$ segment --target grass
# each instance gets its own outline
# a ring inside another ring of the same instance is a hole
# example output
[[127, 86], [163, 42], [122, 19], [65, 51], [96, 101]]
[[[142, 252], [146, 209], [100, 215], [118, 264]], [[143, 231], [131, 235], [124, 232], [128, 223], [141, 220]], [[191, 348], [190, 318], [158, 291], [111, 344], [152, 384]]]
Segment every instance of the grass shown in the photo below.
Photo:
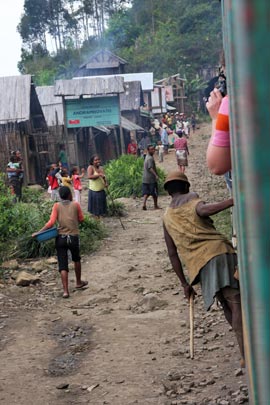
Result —
[[217, 230], [224, 235], [230, 240], [231, 240], [232, 236], [232, 230], [231, 215], [230, 210], [225, 210], [212, 217], [213, 220], [214, 218], [214, 223]]

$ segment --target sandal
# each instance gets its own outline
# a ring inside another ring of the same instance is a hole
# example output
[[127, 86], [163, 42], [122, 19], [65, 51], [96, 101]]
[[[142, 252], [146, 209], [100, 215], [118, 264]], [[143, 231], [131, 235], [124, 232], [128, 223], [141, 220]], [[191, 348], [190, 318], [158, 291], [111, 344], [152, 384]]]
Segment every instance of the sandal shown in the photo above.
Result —
[[83, 283], [79, 286], [74, 287], [77, 289], [82, 289], [88, 285], [88, 281], [83, 281], [80, 283]]
[[62, 297], [62, 298], [66, 299], [69, 298], [69, 293], [64, 293]]

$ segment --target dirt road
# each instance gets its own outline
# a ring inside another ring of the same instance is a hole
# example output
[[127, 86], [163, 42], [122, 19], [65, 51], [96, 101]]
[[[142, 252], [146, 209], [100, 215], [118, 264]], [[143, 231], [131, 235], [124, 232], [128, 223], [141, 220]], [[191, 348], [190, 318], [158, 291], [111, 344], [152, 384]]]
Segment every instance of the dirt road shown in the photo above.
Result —
[[[16, 287], [11, 279], [8, 285], [0, 285], [0, 403], [14, 405], [60, 405], [83, 404], [138, 405], [216, 404], [227, 405], [247, 402], [247, 382], [239, 367], [239, 355], [235, 337], [225, 321], [220, 309], [215, 306], [209, 313], [204, 313], [199, 288], [195, 304], [195, 359], [189, 359], [189, 309], [177, 279], [171, 268], [166, 252], [162, 230], [162, 215], [170, 200], [166, 195], [159, 199], [163, 210], [155, 211], [150, 200], [146, 212], [141, 210], [142, 200], [124, 199], [129, 215], [123, 219], [126, 230], [122, 229], [118, 219], [105, 219], [110, 234], [104, 241], [99, 251], [83, 259], [83, 275], [89, 282], [89, 288], [82, 291], [73, 290], [69, 300], [61, 299], [61, 287], [55, 264], [44, 263], [40, 276], [43, 282], [33, 287]], [[211, 176], [205, 166], [205, 152], [210, 125], [201, 127], [189, 140], [190, 156], [187, 172], [193, 188], [202, 196], [211, 200], [224, 198], [228, 194], [223, 179]], [[174, 155], [171, 151], [162, 164], [166, 171], [176, 168]], [[74, 277], [71, 271], [71, 285], [74, 286]]]

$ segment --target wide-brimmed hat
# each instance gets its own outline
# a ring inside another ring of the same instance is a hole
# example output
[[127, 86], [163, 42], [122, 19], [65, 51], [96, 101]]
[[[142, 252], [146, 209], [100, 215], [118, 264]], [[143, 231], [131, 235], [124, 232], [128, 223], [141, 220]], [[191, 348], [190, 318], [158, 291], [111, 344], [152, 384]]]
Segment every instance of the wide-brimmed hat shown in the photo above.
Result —
[[164, 183], [164, 188], [166, 191], [168, 183], [172, 181], [179, 181], [187, 183], [188, 186], [190, 186], [190, 184], [187, 177], [184, 173], [182, 173], [179, 171], [172, 171], [174, 172], [170, 172], [167, 176]]

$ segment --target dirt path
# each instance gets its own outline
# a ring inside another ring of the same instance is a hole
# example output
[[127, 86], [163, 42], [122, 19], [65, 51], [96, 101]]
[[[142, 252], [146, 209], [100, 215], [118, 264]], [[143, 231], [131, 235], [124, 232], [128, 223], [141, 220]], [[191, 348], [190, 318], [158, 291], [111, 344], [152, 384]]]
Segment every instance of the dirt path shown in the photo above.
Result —
[[[234, 404], [247, 402], [246, 376], [239, 372], [239, 354], [234, 335], [229, 329], [220, 310], [216, 307], [208, 313], [204, 312], [199, 290], [195, 305], [195, 360], [189, 359], [189, 309], [167, 257], [162, 231], [162, 210], [155, 211], [150, 200], [146, 212], [141, 210], [141, 200], [125, 199], [129, 215], [123, 220], [126, 230], [122, 230], [118, 219], [105, 219], [110, 232], [99, 251], [83, 259], [83, 275], [89, 281], [90, 287], [83, 291], [73, 291], [69, 300], [61, 300], [61, 285], [54, 265], [50, 265], [41, 272], [42, 283], [34, 287], [17, 288], [12, 282], [0, 288], [0, 403], [15, 405], [108, 404], [112, 405], [145, 404], [162, 405], [193, 404]], [[228, 195], [223, 180], [210, 175], [205, 167], [205, 150], [208, 138], [209, 126], [203, 126], [190, 139], [190, 158], [187, 173], [194, 189], [202, 196], [219, 199]], [[176, 167], [174, 155], [171, 151], [162, 164], [166, 171]], [[169, 197], [160, 197], [160, 204], [163, 209], [168, 205]], [[74, 278], [71, 272], [71, 283], [74, 287]]]

